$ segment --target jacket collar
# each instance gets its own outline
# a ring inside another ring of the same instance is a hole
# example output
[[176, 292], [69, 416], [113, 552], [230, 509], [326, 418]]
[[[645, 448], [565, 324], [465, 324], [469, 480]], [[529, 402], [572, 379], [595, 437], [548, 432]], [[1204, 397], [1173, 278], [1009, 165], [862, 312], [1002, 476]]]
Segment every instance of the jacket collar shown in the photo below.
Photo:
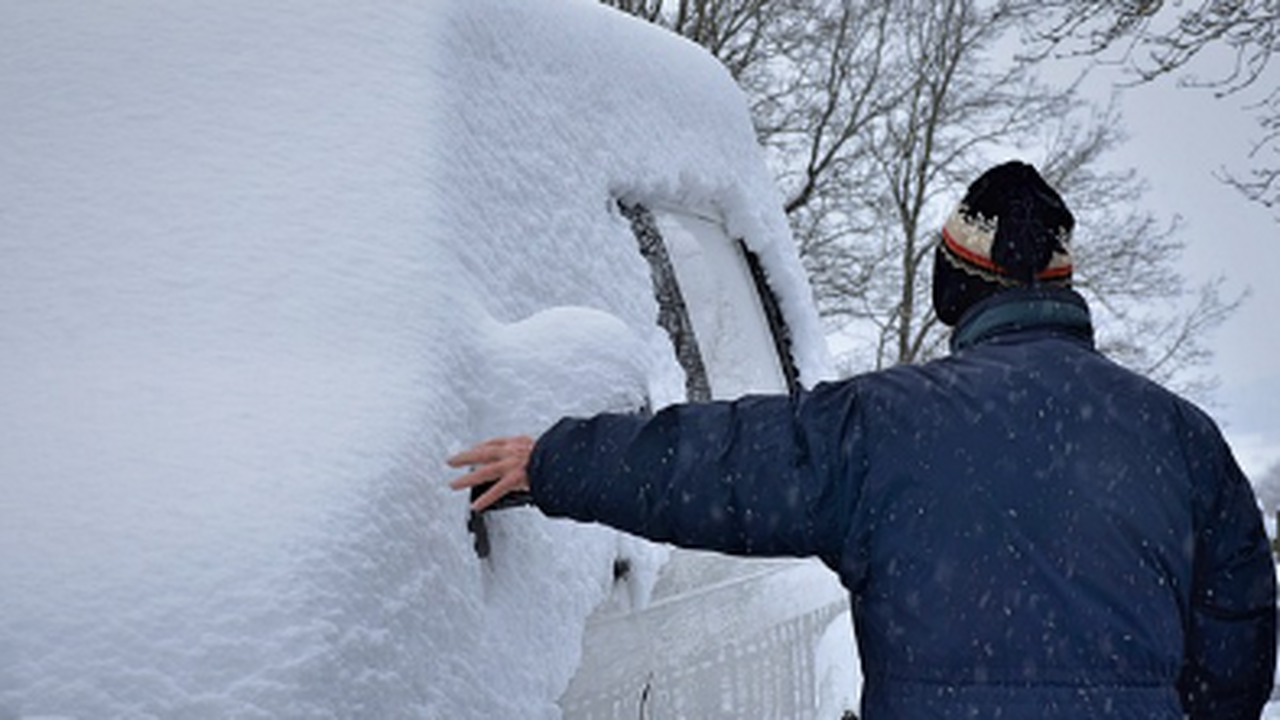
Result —
[[974, 305], [961, 317], [950, 339], [950, 348], [954, 352], [1012, 332], [1039, 329], [1071, 335], [1082, 339], [1093, 347], [1093, 329], [1088, 305], [1082, 296], [1072, 290], [1049, 288], [1025, 288], [1000, 292]]

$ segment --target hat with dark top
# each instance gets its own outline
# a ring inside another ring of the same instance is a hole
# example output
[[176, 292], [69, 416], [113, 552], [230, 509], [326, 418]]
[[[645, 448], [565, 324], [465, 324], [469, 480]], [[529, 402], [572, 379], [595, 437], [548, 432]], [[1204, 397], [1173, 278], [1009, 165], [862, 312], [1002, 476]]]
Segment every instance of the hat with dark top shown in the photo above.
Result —
[[977, 302], [1004, 289], [1039, 286], [1070, 287], [1072, 271], [1070, 247], [1074, 218], [1062, 199], [1031, 165], [1013, 161], [989, 169], [970, 185], [963, 200], [945, 223], [935, 253], [932, 296], [935, 312], [943, 323], [954, 326], [967, 309]]

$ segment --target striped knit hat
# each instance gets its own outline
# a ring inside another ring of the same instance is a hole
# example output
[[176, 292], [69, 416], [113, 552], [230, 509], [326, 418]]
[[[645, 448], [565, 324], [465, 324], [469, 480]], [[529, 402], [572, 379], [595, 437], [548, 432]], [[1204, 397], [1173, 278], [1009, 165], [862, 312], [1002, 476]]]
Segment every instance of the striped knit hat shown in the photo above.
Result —
[[991, 168], [971, 184], [963, 200], [944, 225], [934, 258], [933, 303], [939, 319], [947, 325], [955, 325], [966, 310], [980, 300], [1004, 289], [1034, 286], [1070, 287], [1072, 271], [1070, 244], [1075, 219], [1057, 192], [1049, 186], [1031, 165], [1014, 161]]

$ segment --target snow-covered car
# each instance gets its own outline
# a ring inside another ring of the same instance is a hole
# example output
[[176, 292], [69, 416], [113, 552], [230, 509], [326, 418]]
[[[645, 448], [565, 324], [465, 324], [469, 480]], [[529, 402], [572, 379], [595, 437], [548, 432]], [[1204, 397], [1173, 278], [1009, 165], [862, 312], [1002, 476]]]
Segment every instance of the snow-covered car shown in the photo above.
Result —
[[[647, 606], [668, 551], [599, 527], [549, 521], [528, 507], [486, 514], [487, 553], [477, 553], [464, 494], [449, 492], [444, 458], [474, 440], [507, 432], [536, 433], [560, 416], [810, 385], [829, 372], [818, 318], [740, 92], [722, 67], [694, 44], [590, 1], [460, 0], [397, 4], [302, 0], [264, 4], [47, 3], [22, 0], [0, 10], [0, 484], [0, 718], [491, 718], [585, 716], [610, 692], [633, 706], [665, 692], [650, 673], [566, 692], [587, 657], [610, 657], [591, 637], [620, 637], [606, 626]], [[838, 612], [838, 590], [807, 593], [813, 635]], [[691, 563], [673, 594], [717, 578], [690, 573]], [[702, 649], [733, 639], [704, 637]]]

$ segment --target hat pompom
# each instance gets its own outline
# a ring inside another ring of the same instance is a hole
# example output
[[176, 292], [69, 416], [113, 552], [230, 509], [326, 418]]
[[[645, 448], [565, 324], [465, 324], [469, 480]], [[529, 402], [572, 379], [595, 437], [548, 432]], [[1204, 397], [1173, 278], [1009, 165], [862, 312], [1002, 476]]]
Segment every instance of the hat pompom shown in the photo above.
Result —
[[1035, 283], [1037, 274], [1049, 267], [1055, 253], [1067, 256], [1068, 252], [1065, 242], [1074, 226], [1074, 219], [1059, 196], [1043, 180], [1031, 166], [1018, 163], [1011, 171], [1005, 187], [998, 189], [995, 195], [996, 227], [992, 247], [991, 260], [1008, 274], [1024, 284]]

